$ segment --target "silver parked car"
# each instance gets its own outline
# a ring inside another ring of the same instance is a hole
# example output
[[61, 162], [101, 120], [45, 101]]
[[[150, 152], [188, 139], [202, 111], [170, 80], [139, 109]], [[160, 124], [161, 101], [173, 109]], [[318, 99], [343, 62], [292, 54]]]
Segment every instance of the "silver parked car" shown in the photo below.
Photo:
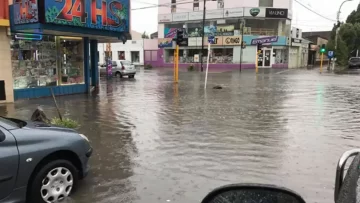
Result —
[[21, 120], [3, 117], [0, 117], [0, 203], [6, 202], [21, 202], [42, 203], [55, 202], [60, 201], [67, 197], [76, 188], [78, 181], [86, 176], [89, 170], [88, 161], [92, 153], [92, 149], [86, 136], [82, 135], [71, 129], [51, 126], [45, 123], [35, 122], [26, 122]]
[[[112, 74], [118, 77], [122, 78], [123, 76], [127, 76], [130, 78], [134, 78], [136, 71], [135, 65], [133, 65], [130, 61], [124, 60], [114, 60], [116, 61], [112, 61]], [[99, 70], [100, 68], [100, 75], [107, 75], [107, 69], [106, 65], [100, 65]]]

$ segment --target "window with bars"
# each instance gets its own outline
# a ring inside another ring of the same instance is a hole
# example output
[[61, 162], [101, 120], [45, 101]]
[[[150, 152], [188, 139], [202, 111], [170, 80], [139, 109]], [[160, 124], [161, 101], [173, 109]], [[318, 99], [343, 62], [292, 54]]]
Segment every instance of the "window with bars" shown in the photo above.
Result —
[[199, 11], [199, 0], [194, 0], [193, 7], [193, 11]]
[[217, 8], [221, 9], [224, 8], [224, 0], [217, 0]]
[[273, 7], [273, 0], [259, 0], [259, 7]]
[[171, 0], [171, 11], [172, 13], [176, 12], [176, 0]]

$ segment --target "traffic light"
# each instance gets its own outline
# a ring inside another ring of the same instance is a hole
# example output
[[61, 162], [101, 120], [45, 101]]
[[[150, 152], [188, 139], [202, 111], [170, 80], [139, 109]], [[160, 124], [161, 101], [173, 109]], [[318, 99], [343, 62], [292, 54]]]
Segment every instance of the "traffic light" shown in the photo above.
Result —
[[321, 48], [320, 49], [320, 53], [322, 53], [322, 54], [326, 52], [325, 44], [322, 44]]
[[184, 31], [182, 29], [178, 29], [176, 35], [176, 42], [178, 46], [183, 40], [184, 36]]

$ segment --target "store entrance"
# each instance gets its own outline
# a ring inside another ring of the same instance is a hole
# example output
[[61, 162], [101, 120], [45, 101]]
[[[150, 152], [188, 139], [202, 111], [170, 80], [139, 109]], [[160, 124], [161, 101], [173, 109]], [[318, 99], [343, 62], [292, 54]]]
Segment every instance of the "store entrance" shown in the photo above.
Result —
[[258, 57], [258, 67], [267, 68], [271, 68], [271, 48], [263, 48], [260, 53]]

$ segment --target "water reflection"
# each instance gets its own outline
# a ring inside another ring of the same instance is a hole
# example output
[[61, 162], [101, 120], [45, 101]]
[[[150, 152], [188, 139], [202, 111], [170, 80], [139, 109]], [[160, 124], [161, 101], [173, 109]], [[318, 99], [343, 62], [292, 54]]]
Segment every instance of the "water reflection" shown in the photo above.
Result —
[[[204, 74], [193, 72], [180, 72], [179, 85], [174, 84], [172, 72], [164, 70], [152, 70], [147, 72], [140, 71], [134, 80], [116, 78], [101, 81], [99, 92], [91, 95], [75, 95], [58, 97], [58, 103], [65, 116], [78, 120], [81, 125], [80, 131], [89, 137], [95, 149], [91, 162], [92, 168], [91, 173], [73, 197], [73, 202], [163, 202], [168, 200], [172, 202], [199, 202], [211, 189], [224, 184], [239, 182], [253, 182], [277, 184], [296, 190], [310, 202], [332, 202], [334, 170], [337, 159], [343, 151], [359, 144], [358, 137], [360, 116], [359, 111], [359, 85], [354, 81], [341, 77], [320, 75], [311, 71], [297, 71], [284, 74], [272, 74], [267, 70], [256, 75], [245, 70], [241, 73], [209, 73], [208, 89], [204, 90]], [[35, 108], [40, 104], [50, 117], [58, 116], [51, 97], [18, 102], [14, 105], [0, 105], [0, 115], [5, 115], [28, 119]], [[216, 85], [224, 86], [222, 90], [211, 89]]]

